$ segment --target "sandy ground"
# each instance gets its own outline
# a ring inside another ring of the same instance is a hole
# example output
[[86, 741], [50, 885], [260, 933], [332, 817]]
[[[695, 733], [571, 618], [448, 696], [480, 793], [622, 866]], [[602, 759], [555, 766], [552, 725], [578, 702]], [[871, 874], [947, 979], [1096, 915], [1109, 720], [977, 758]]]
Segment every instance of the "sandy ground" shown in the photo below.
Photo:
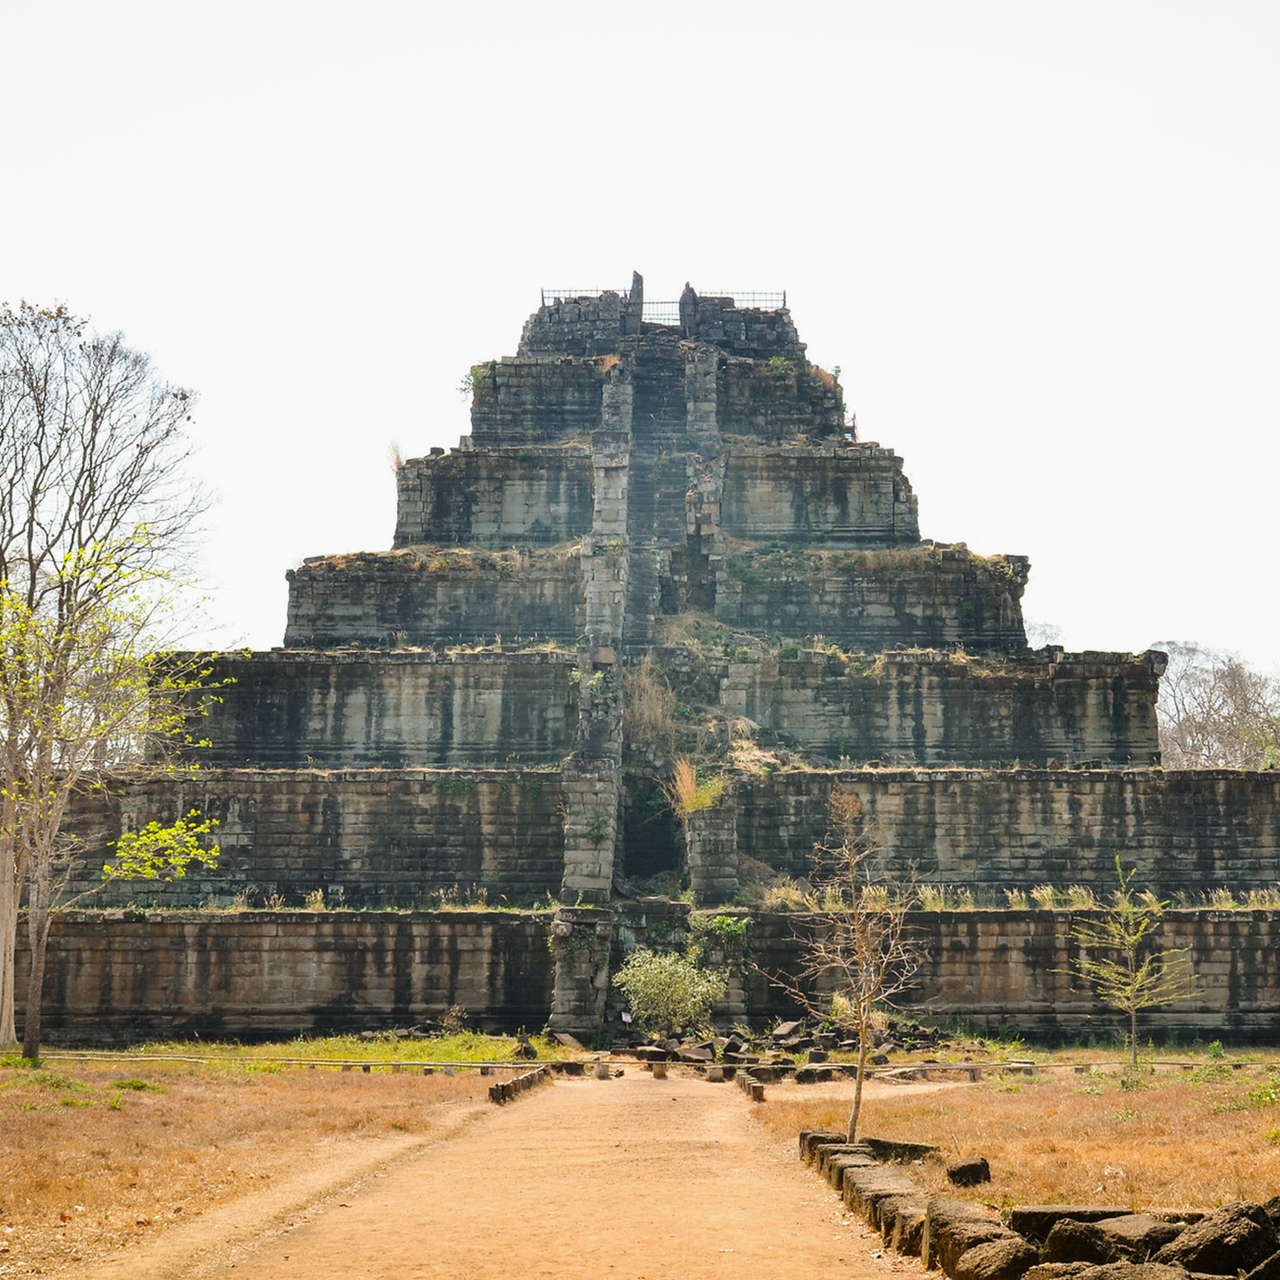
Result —
[[797, 1161], [794, 1141], [775, 1142], [749, 1119], [751, 1104], [737, 1088], [683, 1075], [660, 1081], [632, 1067], [620, 1078], [556, 1082], [505, 1106], [476, 1108], [442, 1141], [391, 1140], [360, 1167], [316, 1167], [285, 1184], [165, 1235], [92, 1272], [96, 1280], [141, 1276], [190, 1280], [233, 1273], [237, 1278], [348, 1277], [352, 1280], [416, 1280], [427, 1277], [521, 1280], [525, 1277], [593, 1278], [609, 1272], [654, 1280], [679, 1272], [705, 1277], [881, 1276], [919, 1266], [880, 1251], [879, 1239], [846, 1214], [831, 1189]]

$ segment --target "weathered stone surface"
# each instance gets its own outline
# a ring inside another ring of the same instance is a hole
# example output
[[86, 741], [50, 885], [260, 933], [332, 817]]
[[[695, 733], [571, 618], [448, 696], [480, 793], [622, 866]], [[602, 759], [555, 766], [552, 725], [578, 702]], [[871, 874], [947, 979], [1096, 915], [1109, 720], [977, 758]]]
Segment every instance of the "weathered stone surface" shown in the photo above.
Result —
[[844, 1171], [848, 1169], [865, 1169], [875, 1167], [878, 1163], [871, 1156], [855, 1154], [846, 1154], [828, 1155], [824, 1151], [823, 1174], [836, 1190], [842, 1191]]
[[[1096, 1266], [1085, 1264], [1047, 1264], [1062, 1267], [1081, 1267], [1079, 1271], [1071, 1273], [1083, 1280], [1186, 1280], [1190, 1273], [1180, 1266], [1158, 1264], [1153, 1262], [1141, 1263], [1132, 1263], [1125, 1261]], [[1033, 1276], [1033, 1280], [1041, 1279]], [[1049, 1276], [1042, 1280], [1050, 1280]]]
[[[923, 876], [975, 888], [1034, 887], [1052, 866], [1056, 882], [1092, 885], [1101, 898], [1111, 889], [1115, 869], [1094, 855], [1099, 848], [1123, 848], [1140, 881], [1166, 897], [1191, 885], [1234, 883], [1262, 888], [1268, 868], [1280, 862], [1280, 773], [1205, 772], [1186, 774], [1133, 771], [1020, 770], [995, 776], [980, 769], [890, 769], [828, 773], [783, 772], [747, 780], [737, 791], [739, 849], [796, 878], [810, 873], [809, 851], [827, 835], [832, 790], [846, 791], [860, 799], [868, 821], [874, 821], [892, 867], [916, 866]], [[1236, 967], [1250, 972], [1251, 962]]]
[[918, 1194], [917, 1190], [910, 1180], [893, 1170], [882, 1167], [848, 1167], [843, 1170], [842, 1197], [847, 1207], [866, 1219], [872, 1229], [879, 1229], [880, 1221], [878, 1206], [884, 1202]]
[[[270, 1033], [283, 1035], [404, 1026], [439, 1017], [454, 1004], [466, 1008], [470, 1027], [499, 1030], [540, 1025], [551, 1005], [552, 963], [547, 947], [545, 917], [519, 912], [169, 912], [111, 911], [61, 914], [51, 927], [49, 975], [57, 996], [45, 1006], [45, 1026], [52, 1040], [64, 1040], [91, 1027], [94, 1039], [131, 1038], [146, 1034], [211, 1038]], [[28, 963], [24, 932], [18, 951], [19, 981], [25, 983]]]
[[884, 1198], [878, 1206], [880, 1229], [886, 1244], [899, 1253], [908, 1256], [919, 1256], [925, 1221], [927, 1200], [921, 1193], [915, 1192]]
[[1280, 1280], [1280, 1252], [1276, 1252], [1257, 1265], [1246, 1275], [1245, 1280]]
[[1024, 1280], [1067, 1280], [1067, 1278], [1077, 1276], [1093, 1269], [1092, 1264], [1081, 1262], [1073, 1263], [1041, 1263], [1030, 1268], [1024, 1275]]
[[991, 1175], [988, 1161], [985, 1157], [974, 1156], [951, 1162], [946, 1168], [946, 1176], [954, 1185], [968, 1187], [991, 1181]]
[[1162, 1264], [1175, 1264], [1192, 1271], [1232, 1276], [1240, 1271], [1248, 1271], [1262, 1263], [1280, 1248], [1275, 1229], [1267, 1212], [1259, 1205], [1247, 1202], [1228, 1205], [1186, 1228], [1176, 1239], [1167, 1244], [1154, 1255], [1153, 1261]]
[[839, 1157], [850, 1157], [854, 1162], [875, 1163], [874, 1159], [867, 1151], [866, 1147], [857, 1143], [838, 1142], [838, 1143], [823, 1143], [817, 1148], [814, 1163], [820, 1174], [825, 1175], [830, 1162]]
[[1146, 1261], [1163, 1246], [1176, 1238], [1183, 1229], [1181, 1225], [1174, 1225], [1148, 1215], [1126, 1215], [1093, 1222], [1063, 1219], [1054, 1224], [1043, 1245], [1043, 1260], [1047, 1262], [1087, 1262], [1100, 1264], [1123, 1260]]
[[933, 1145], [869, 1136], [861, 1139], [862, 1143], [881, 1161], [905, 1163], [926, 1158], [939, 1150]]
[[565, 446], [470, 449], [406, 460], [397, 472], [398, 516], [393, 546], [397, 548], [438, 544], [448, 547], [477, 546], [500, 548], [560, 543], [590, 533], [593, 522], [593, 481], [590, 455], [584, 444]]
[[[797, 543], [844, 547], [915, 545], [919, 540], [916, 501], [902, 469], [902, 459], [877, 445], [841, 444], [816, 448], [791, 446], [775, 448], [737, 445], [730, 450], [725, 470], [722, 519], [725, 532], [733, 537], [763, 543]], [[767, 630], [767, 619], [754, 611], [749, 622]], [[742, 611], [740, 599], [727, 605], [732, 614]], [[749, 619], [725, 615], [726, 619], [743, 625]]]
[[227, 681], [202, 728], [212, 743], [191, 753], [204, 766], [302, 769], [311, 766], [389, 768], [559, 762], [573, 747], [579, 712], [578, 692], [568, 676], [575, 660], [567, 653], [544, 653], [317, 652], [275, 651], [248, 655], [219, 655], [211, 664], [213, 679]]
[[287, 574], [289, 599], [285, 646], [291, 649], [329, 649], [341, 645], [384, 650], [462, 644], [492, 644], [500, 636], [508, 646], [551, 641], [572, 645], [587, 628], [587, 588], [581, 555], [577, 549], [547, 551], [511, 549], [492, 554], [459, 553], [450, 547], [345, 556], [312, 557]]
[[1148, 1214], [1128, 1214], [1120, 1217], [1105, 1219], [1090, 1226], [1112, 1250], [1111, 1256], [1099, 1260], [1108, 1261], [1125, 1258], [1137, 1261], [1147, 1261], [1162, 1247], [1175, 1239], [1184, 1229], [1184, 1224], [1172, 1223]]
[[1036, 1248], [1020, 1236], [1010, 1236], [1002, 1239], [993, 1240], [974, 1246], [961, 1255], [955, 1263], [954, 1280], [1018, 1280], [1040, 1260]]
[[921, 1250], [921, 1256], [926, 1269], [940, 1268], [949, 1275], [954, 1275], [955, 1264], [963, 1253], [976, 1246], [990, 1241], [1010, 1238], [1014, 1234], [983, 1207], [967, 1201], [933, 1198], [928, 1201]]
[[1058, 1222], [1066, 1220], [1089, 1223], [1128, 1216], [1127, 1206], [1105, 1205], [1019, 1205], [1010, 1209], [1009, 1220], [1011, 1228], [1037, 1245], [1043, 1246], [1053, 1228]]
[[847, 1144], [847, 1133], [830, 1130], [801, 1130], [798, 1137], [799, 1151], [800, 1158], [807, 1163], [813, 1163], [816, 1155], [815, 1148], [821, 1143], [838, 1144]]

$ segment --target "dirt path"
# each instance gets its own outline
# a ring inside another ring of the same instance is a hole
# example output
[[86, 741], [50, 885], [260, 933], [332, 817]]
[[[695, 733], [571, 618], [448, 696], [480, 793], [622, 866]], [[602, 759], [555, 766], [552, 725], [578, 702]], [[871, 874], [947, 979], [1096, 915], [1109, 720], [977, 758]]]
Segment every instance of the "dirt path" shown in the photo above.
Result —
[[793, 1143], [772, 1143], [749, 1118], [750, 1104], [737, 1089], [686, 1076], [662, 1081], [630, 1069], [623, 1078], [558, 1082], [504, 1108], [479, 1114], [454, 1137], [408, 1153], [337, 1195], [289, 1215], [286, 1205], [262, 1206], [256, 1240], [248, 1222], [203, 1221], [199, 1233], [129, 1253], [127, 1274], [189, 1279], [230, 1273], [253, 1280], [325, 1275], [361, 1280], [583, 1278], [613, 1271], [634, 1277], [667, 1277], [675, 1269], [708, 1278], [807, 1274], [874, 1277], [903, 1266], [878, 1255], [877, 1240], [845, 1215], [827, 1186], [797, 1162]]

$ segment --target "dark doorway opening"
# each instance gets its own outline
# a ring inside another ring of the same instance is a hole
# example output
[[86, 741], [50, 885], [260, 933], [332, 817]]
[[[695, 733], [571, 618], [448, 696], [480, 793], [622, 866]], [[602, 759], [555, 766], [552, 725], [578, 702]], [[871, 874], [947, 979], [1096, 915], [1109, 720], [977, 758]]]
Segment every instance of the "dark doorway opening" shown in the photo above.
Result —
[[623, 873], [629, 879], [646, 879], [666, 873], [680, 874], [683, 860], [683, 834], [677, 819], [655, 779], [638, 777], [628, 786], [623, 811]]

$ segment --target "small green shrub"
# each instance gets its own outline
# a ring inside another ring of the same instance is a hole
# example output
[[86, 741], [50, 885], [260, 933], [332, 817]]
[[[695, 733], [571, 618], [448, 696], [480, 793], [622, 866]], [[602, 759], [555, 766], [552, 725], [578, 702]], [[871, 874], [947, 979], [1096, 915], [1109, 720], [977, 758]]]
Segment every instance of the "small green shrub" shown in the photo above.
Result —
[[690, 921], [690, 929], [696, 939], [727, 946], [738, 946], [745, 940], [748, 924], [748, 918], [720, 914], [712, 916], [694, 916]]
[[1274, 1105], [1280, 1101], [1280, 1081], [1272, 1079], [1263, 1082], [1249, 1092], [1248, 1099], [1253, 1106], [1261, 1108]]
[[726, 985], [724, 975], [718, 971], [702, 969], [691, 959], [671, 953], [657, 953], [641, 948], [633, 952], [614, 976], [612, 982], [626, 996], [637, 1023], [645, 1031], [703, 1030], [709, 1027], [712, 1004], [723, 996]]

